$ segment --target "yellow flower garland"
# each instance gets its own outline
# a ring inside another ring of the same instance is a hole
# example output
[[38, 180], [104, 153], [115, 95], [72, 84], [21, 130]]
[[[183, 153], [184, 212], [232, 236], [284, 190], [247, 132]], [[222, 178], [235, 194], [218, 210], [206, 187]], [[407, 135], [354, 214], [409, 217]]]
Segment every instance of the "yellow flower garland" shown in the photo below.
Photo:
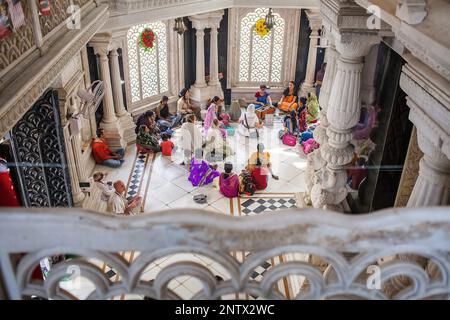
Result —
[[255, 25], [255, 31], [259, 36], [263, 37], [269, 34], [270, 30], [266, 27], [265, 23], [265, 19], [263, 18], [262, 18], [258, 20], [257, 21]]

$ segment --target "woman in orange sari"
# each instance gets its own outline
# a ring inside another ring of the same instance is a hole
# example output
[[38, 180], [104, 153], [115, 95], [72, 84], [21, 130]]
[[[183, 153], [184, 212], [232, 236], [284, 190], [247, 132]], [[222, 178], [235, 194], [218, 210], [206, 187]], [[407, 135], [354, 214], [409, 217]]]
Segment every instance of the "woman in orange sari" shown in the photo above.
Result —
[[284, 89], [283, 95], [278, 105], [278, 107], [281, 111], [286, 112], [290, 112], [296, 110], [297, 110], [298, 106], [297, 102], [297, 98], [295, 90], [295, 85], [294, 81], [290, 81], [289, 84], [288, 88]]

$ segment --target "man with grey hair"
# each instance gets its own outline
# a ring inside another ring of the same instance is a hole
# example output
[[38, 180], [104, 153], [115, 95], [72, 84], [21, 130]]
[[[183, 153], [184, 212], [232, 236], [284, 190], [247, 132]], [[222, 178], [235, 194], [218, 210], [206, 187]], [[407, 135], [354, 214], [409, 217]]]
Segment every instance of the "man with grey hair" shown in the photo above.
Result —
[[125, 192], [126, 188], [124, 182], [120, 180], [114, 182], [113, 186], [115, 191], [110, 197], [108, 201], [108, 211], [115, 214], [128, 215], [137, 215], [142, 201], [142, 199], [140, 196], [136, 196], [128, 200], [125, 197]]

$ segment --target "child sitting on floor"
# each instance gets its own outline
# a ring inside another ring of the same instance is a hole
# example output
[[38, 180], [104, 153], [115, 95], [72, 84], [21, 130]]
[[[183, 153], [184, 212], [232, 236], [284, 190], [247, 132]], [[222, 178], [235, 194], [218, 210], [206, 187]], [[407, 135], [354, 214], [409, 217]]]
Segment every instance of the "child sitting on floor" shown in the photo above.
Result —
[[167, 134], [163, 134], [162, 136], [162, 140], [163, 140], [160, 145], [162, 152], [163, 156], [172, 156], [172, 151], [174, 148], [175, 147], [172, 141], [170, 141], [171, 136]]

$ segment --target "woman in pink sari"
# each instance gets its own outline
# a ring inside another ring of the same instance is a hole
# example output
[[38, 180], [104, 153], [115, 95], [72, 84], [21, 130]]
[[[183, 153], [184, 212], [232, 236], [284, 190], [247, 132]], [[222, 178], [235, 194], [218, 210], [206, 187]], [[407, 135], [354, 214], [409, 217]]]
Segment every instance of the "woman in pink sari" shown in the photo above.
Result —
[[226, 163], [224, 168], [225, 172], [220, 174], [219, 181], [220, 191], [225, 197], [229, 198], [233, 198], [238, 196], [239, 192], [239, 178], [237, 174], [233, 173], [232, 172], [233, 167], [231, 163]]
[[[207, 134], [209, 129], [212, 125], [214, 119], [218, 119], [217, 117], [217, 113], [219, 109], [222, 102], [222, 100], [217, 96], [215, 96], [211, 101], [211, 103], [207, 111], [207, 113], [205, 117], [203, 128], [203, 132], [206, 137]], [[220, 126], [220, 130], [223, 138], [226, 138], [227, 134], [226, 130]]]

